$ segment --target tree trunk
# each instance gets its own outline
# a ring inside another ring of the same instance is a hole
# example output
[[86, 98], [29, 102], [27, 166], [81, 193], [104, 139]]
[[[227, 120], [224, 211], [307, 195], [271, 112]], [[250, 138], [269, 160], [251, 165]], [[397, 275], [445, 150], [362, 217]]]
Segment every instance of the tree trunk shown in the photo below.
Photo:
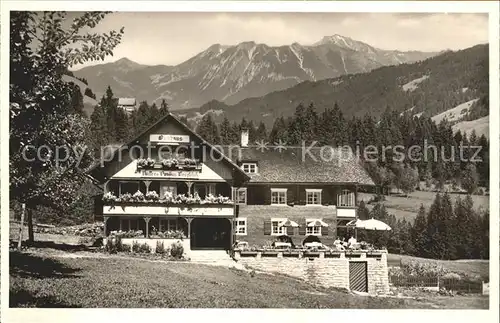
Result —
[[26, 206], [23, 202], [22, 207], [22, 211], [20, 221], [19, 237], [18, 244], [18, 250], [21, 250], [22, 242], [22, 238], [24, 226], [24, 222]]
[[27, 215], [28, 233], [28, 242], [30, 245], [33, 244], [34, 240], [33, 225], [32, 212], [32, 208], [28, 206], [27, 211]]

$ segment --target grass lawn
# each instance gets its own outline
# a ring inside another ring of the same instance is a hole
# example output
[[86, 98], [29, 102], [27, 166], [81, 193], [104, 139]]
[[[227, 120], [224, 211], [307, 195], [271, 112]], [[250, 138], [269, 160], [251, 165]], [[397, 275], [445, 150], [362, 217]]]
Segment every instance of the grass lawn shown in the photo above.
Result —
[[489, 260], [439, 260], [422, 258], [404, 255], [388, 254], [388, 266], [399, 266], [401, 262], [406, 262], [415, 261], [421, 263], [431, 263], [439, 265], [448, 270], [454, 272], [459, 273], [463, 273], [469, 276], [480, 276], [484, 281], [489, 281]]
[[[400, 218], [404, 218], [407, 220], [413, 221], [417, 214], [421, 204], [428, 210], [433, 202], [436, 194], [435, 192], [415, 191], [408, 197], [394, 195], [390, 196], [385, 196], [386, 200], [383, 202], [389, 213], [395, 215], [397, 219]], [[475, 209], [489, 210], [489, 196], [485, 196], [473, 195], [472, 197]], [[358, 199], [367, 202], [373, 197], [373, 194], [363, 193], [358, 193]], [[450, 195], [453, 205], [458, 197], [465, 198], [465, 195], [453, 193], [450, 193]], [[370, 210], [374, 205], [366, 205]]]
[[437, 297], [426, 297], [418, 299], [369, 297], [353, 295], [347, 292], [331, 289], [316, 288], [298, 280], [284, 276], [253, 273], [220, 267], [181, 262], [165, 262], [81, 252], [70, 253], [48, 249], [32, 249], [27, 252], [20, 253], [15, 251], [10, 251], [10, 307], [115, 307], [166, 308], [170, 307], [183, 308], [488, 308], [488, 298], [483, 296]]

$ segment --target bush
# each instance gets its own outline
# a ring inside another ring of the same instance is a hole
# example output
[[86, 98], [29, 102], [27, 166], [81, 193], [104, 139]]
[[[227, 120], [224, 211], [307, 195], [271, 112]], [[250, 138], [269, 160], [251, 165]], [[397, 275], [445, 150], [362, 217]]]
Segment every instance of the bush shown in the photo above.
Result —
[[117, 253], [116, 245], [114, 244], [112, 239], [110, 238], [108, 238], [106, 242], [105, 249], [105, 251], [111, 254], [113, 254]]
[[122, 251], [125, 252], [131, 252], [131, 246], [127, 244], [123, 245], [122, 246]]
[[144, 243], [139, 246], [139, 252], [142, 253], [151, 253], [151, 247], [146, 243]]
[[132, 251], [135, 253], [139, 253], [140, 251], [140, 244], [136, 241], [134, 241], [132, 245]]
[[121, 237], [109, 237], [106, 242], [105, 249], [105, 251], [109, 253], [114, 254], [118, 252], [126, 251], [126, 250], [122, 242], [122, 241]]
[[177, 259], [181, 259], [182, 258], [184, 253], [184, 249], [182, 243], [178, 242], [176, 242], [171, 244], [170, 254], [173, 258]]
[[461, 276], [459, 274], [452, 272], [448, 272], [450, 273], [447, 273], [440, 278], [444, 279], [457, 280], [461, 280]]
[[164, 244], [162, 241], [157, 241], [155, 251], [158, 254], [162, 254], [162, 255], [167, 253], [168, 250], [165, 249]]

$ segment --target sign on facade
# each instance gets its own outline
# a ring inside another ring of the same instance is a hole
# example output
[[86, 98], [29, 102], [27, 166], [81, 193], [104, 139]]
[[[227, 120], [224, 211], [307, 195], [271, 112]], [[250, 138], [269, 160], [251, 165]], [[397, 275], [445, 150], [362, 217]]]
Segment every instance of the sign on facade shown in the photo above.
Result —
[[152, 169], [154, 170], [141, 170], [141, 175], [147, 177], [167, 177], [188, 178], [198, 178], [199, 176], [199, 172], [195, 171], [176, 171], [160, 170], [156, 170]]
[[150, 142], [159, 143], [166, 143], [164, 144], [173, 143], [189, 143], [190, 139], [188, 135], [177, 135], [157, 134], [151, 134], [150, 137]]

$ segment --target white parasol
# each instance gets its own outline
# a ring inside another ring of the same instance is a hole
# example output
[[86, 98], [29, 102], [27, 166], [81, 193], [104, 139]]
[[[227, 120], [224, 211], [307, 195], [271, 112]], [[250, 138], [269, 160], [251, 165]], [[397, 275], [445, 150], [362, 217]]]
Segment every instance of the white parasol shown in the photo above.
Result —
[[279, 227], [299, 227], [299, 224], [295, 222], [288, 219], [285, 220], [279, 224]]
[[315, 220], [310, 222], [306, 225], [309, 227], [328, 227], [329, 225], [321, 220]]
[[383, 222], [382, 221], [372, 218], [368, 220], [356, 220], [350, 222], [346, 225], [355, 227], [357, 229], [361, 229], [379, 231], [387, 231], [392, 230], [390, 226]]

